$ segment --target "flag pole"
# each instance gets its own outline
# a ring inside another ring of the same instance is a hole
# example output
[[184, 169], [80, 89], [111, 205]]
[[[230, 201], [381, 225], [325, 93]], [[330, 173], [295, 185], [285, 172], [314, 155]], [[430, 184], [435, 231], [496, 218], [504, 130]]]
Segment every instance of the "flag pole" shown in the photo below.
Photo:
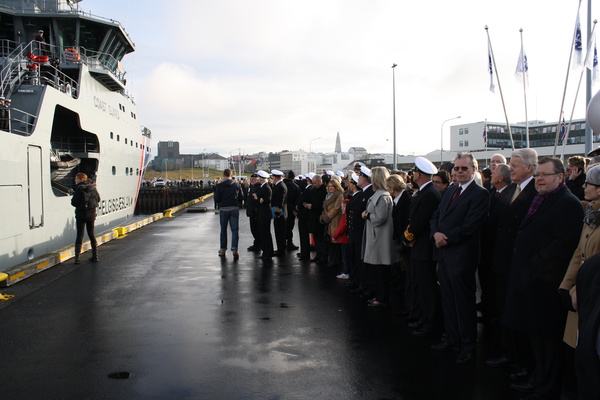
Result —
[[525, 108], [526, 130], [526, 147], [529, 148], [530, 146], [529, 133], [529, 129], [528, 112], [526, 91], [527, 79], [528, 76], [527, 71], [528, 67], [523, 44], [523, 30], [521, 27], [519, 31], [520, 32], [521, 46], [521, 61], [523, 68], [523, 80], [522, 78], [523, 83], [524, 103]]
[[595, 33], [596, 26], [597, 20], [592, 21], [594, 24], [590, 35], [588, 39], [588, 43], [586, 55], [582, 70], [580, 76], [575, 96], [573, 103], [572, 111], [570, 116], [570, 120], [568, 125], [563, 139], [563, 143], [561, 156], [561, 160], [563, 160], [566, 146], [566, 140], [568, 139], [572, 124], [575, 109], [579, 92], [583, 78], [584, 74], [587, 70], [587, 66], [589, 61], [590, 54], [593, 58], [593, 51], [592, 46]]
[[578, 7], [577, 15], [577, 19], [575, 25], [573, 37], [574, 38], [570, 45], [569, 62], [568, 60], [567, 71], [561, 104], [558, 123], [556, 136], [555, 139], [555, 143], [553, 152], [553, 156], [556, 156], [556, 153], [559, 139], [561, 123], [561, 119], [560, 119], [564, 112], [564, 104], [566, 95], [568, 80], [569, 79], [570, 67], [573, 54], [573, 43], [575, 39], [577, 33], [579, 17], [579, 11], [581, 3], [581, 0], [579, 0]]
[[491, 54], [492, 63], [496, 74], [496, 78], [498, 85], [499, 90], [505, 118], [508, 129], [511, 142], [511, 146], [513, 151], [515, 150], [515, 146], [511, 128], [507, 115], [505, 104], [502, 91], [498, 72], [492, 47], [488, 29], [488, 27], [486, 24], [485, 28], [488, 40], [488, 47]]

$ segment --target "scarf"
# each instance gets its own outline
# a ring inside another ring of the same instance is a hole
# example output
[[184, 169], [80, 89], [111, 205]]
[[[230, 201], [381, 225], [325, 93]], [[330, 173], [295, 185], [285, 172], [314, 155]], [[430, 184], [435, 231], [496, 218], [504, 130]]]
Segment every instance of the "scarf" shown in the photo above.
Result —
[[595, 229], [600, 225], [600, 211], [597, 206], [598, 204], [593, 201], [588, 204], [585, 211], [584, 223], [588, 225], [590, 228]]

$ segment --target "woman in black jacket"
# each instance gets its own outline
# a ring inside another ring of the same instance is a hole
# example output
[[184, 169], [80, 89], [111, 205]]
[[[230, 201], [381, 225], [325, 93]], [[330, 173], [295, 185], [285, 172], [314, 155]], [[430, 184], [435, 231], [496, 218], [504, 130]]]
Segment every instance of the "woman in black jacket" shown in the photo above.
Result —
[[78, 173], [75, 177], [75, 187], [73, 196], [71, 203], [75, 208], [75, 214], [77, 234], [75, 244], [75, 263], [78, 264], [80, 255], [85, 227], [92, 247], [92, 256], [90, 260], [95, 262], [99, 261], [97, 253], [97, 243], [94, 232], [94, 225], [96, 217], [96, 209], [100, 201], [100, 197], [94, 182], [89, 179], [85, 173]]

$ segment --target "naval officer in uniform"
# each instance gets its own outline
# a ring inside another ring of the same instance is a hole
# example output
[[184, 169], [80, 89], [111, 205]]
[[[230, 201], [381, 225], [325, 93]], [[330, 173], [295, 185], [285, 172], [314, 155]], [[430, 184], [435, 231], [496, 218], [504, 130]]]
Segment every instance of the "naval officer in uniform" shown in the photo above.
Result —
[[277, 251], [273, 254], [276, 256], [284, 256], [286, 253], [286, 237], [287, 233], [286, 228], [286, 220], [288, 216], [287, 207], [287, 187], [283, 180], [284, 173], [276, 169], [271, 171], [273, 182], [273, 189], [271, 204], [271, 208], [273, 209], [275, 238], [277, 246]]
[[257, 202], [257, 217], [259, 237], [260, 246], [262, 251], [260, 258], [266, 262], [270, 262], [273, 255], [273, 246], [271, 232], [271, 220], [273, 216], [271, 206], [272, 190], [268, 182], [269, 174], [264, 171], [260, 170], [257, 172], [261, 185], [255, 193], [251, 194]]

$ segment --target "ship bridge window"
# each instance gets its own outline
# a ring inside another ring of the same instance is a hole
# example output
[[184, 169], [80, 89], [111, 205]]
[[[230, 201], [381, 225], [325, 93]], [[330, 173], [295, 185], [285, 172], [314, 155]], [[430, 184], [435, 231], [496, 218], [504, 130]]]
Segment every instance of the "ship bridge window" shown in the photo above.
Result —
[[125, 144], [129, 143], [128, 142], [128, 140], [126, 137], [125, 139]]
[[90, 21], [81, 20], [80, 29], [80, 45], [84, 47], [85, 49], [93, 51], [99, 51], [102, 42], [105, 36], [106, 30], [104, 26], [94, 22]]
[[112, 166], [112, 174], [113, 176], [116, 175], [116, 167], [114, 166]]

